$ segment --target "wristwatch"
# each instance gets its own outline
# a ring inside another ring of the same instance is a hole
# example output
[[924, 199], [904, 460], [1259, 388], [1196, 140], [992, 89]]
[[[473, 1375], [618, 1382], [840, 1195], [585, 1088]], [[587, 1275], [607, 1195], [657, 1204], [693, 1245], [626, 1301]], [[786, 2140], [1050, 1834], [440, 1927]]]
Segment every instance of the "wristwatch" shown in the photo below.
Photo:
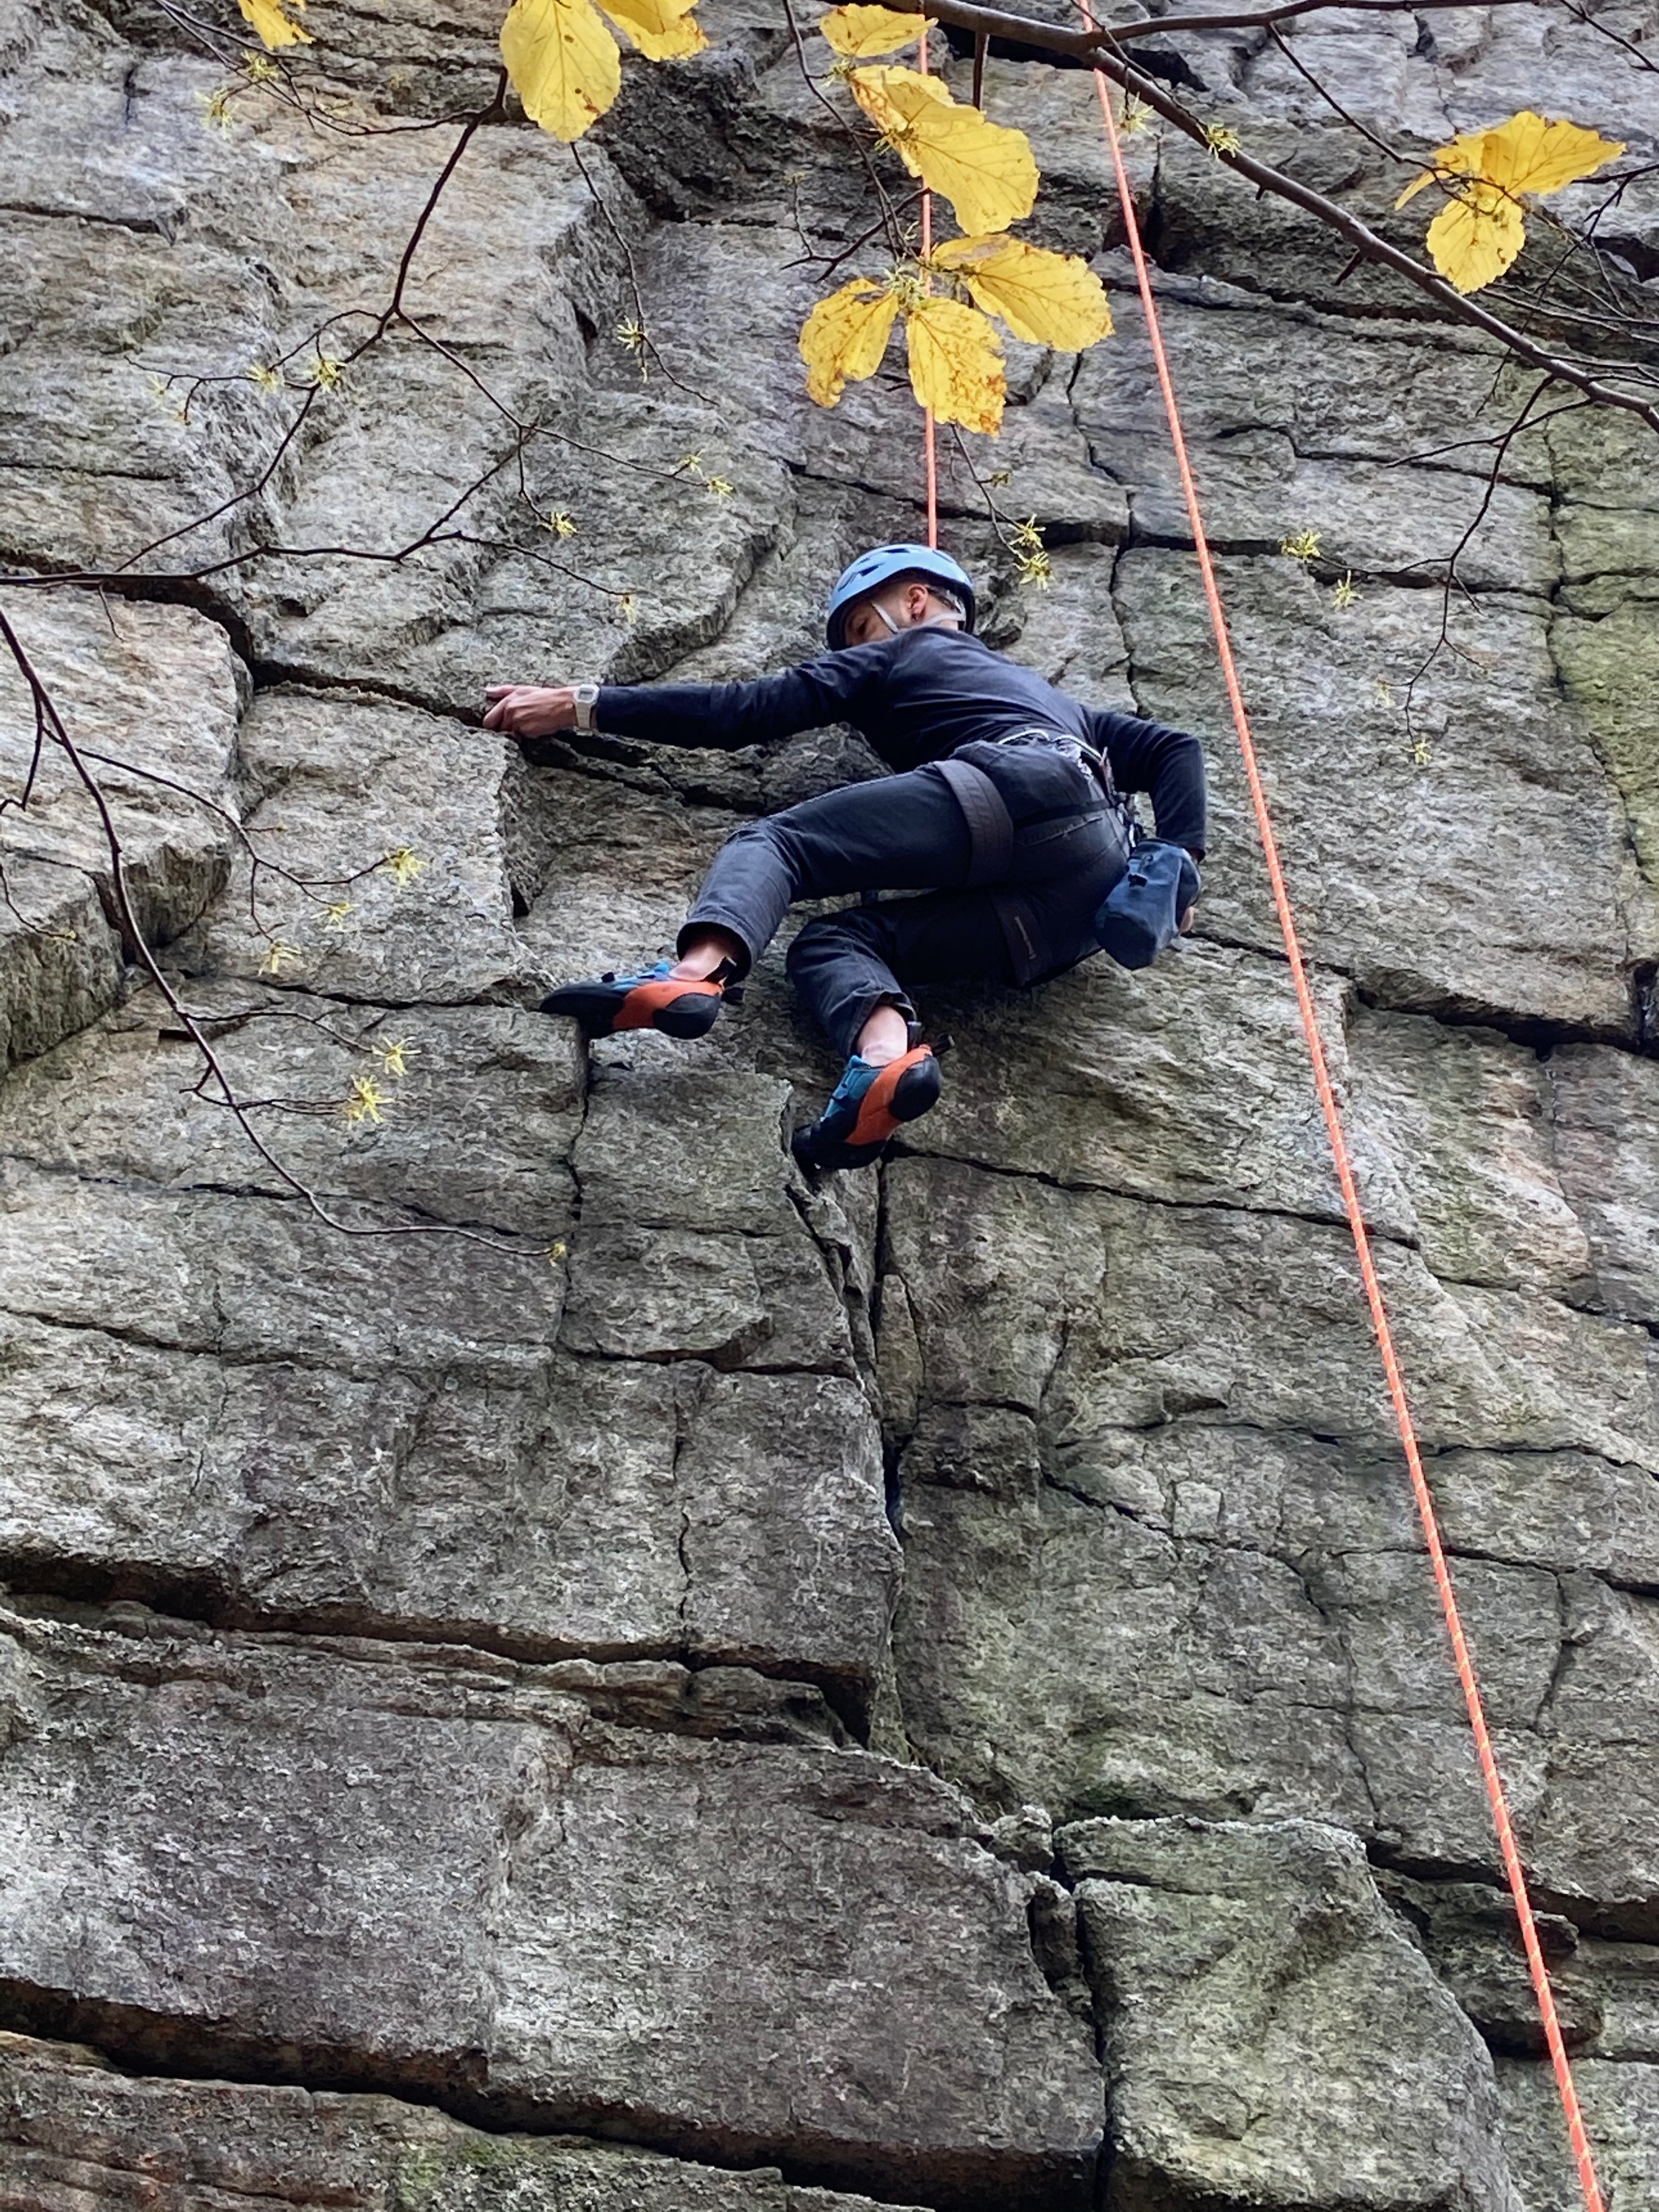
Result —
[[599, 696], [599, 684], [586, 681], [573, 687], [576, 731], [585, 733], [590, 732], [595, 728], [594, 715]]

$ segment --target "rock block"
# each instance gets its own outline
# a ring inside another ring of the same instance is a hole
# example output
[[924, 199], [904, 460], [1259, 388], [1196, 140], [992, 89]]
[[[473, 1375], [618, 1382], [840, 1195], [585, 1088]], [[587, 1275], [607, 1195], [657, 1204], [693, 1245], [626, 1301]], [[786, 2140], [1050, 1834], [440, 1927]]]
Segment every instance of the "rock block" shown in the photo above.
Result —
[[565, 2212], [580, 2204], [583, 2212], [875, 2212], [869, 2198], [787, 2185], [775, 2169], [738, 2174], [681, 2160], [564, 2137], [484, 2133], [434, 2110], [390, 2098], [222, 2082], [179, 2082], [124, 2076], [88, 2048], [8, 2034], [0, 2039], [4, 2118], [0, 2119], [0, 2212], [126, 2212], [144, 2198], [173, 2212], [262, 2212], [273, 2200], [305, 2208], [344, 2205], [360, 2212]]
[[[1635, 1036], [1632, 972], [1655, 952], [1655, 912], [1627, 848], [1624, 799], [1602, 761], [1594, 730], [1556, 691], [1547, 611], [1540, 603], [1496, 592], [1449, 618], [1455, 652], [1435, 649], [1441, 623], [1438, 592], [1371, 587], [1346, 612], [1334, 612], [1298, 562], [1280, 558], [1223, 561], [1220, 579], [1306, 951], [1345, 969], [1390, 1007], [1561, 1024], [1607, 1037]], [[1222, 733], [1229, 725], [1203, 604], [1178, 556], [1149, 550], [1121, 559], [1115, 587], [1144, 709], [1180, 726]], [[1213, 745], [1212, 848], [1200, 927], [1230, 941], [1274, 951], [1280, 941], [1234, 749]]]
[[1087, 1813], [1199, 1813], [1214, 1818], [1309, 1814], [1367, 1827], [1373, 1810], [1349, 1730], [1350, 1674], [1340, 1616], [1323, 1614], [1293, 1566], [1260, 1553], [1180, 1541], [1125, 1513], [1048, 1488], [1019, 1504], [921, 1481], [908, 1455], [905, 1464], [906, 1586], [895, 1633], [904, 1725], [917, 1753], [1000, 1809], [1036, 1800], [1064, 1818]]
[[562, 1306], [562, 1273], [543, 1248], [509, 1245], [499, 1237], [472, 1243], [434, 1232], [351, 1238], [317, 1218], [300, 1202], [196, 1190], [185, 1194], [65, 1178], [21, 1162], [0, 1166], [0, 1206], [8, 1226], [0, 1259], [0, 1307], [68, 1328], [104, 1329], [174, 1352], [218, 1354], [234, 1361], [295, 1360], [362, 1376], [405, 1368], [439, 1368], [457, 1378], [520, 1384], [540, 1369]]
[[522, 932], [538, 975], [550, 984], [608, 969], [624, 973], [671, 948], [702, 873], [735, 822], [724, 812], [680, 806], [656, 775], [647, 779], [654, 789], [637, 790], [618, 779], [545, 768], [532, 769], [521, 792], [509, 781], [516, 871], [529, 913]]
[[[391, 1209], [511, 1238], [559, 1240], [570, 1228], [574, 1190], [568, 1158], [583, 1115], [583, 1064], [571, 1027], [514, 1007], [370, 1007], [252, 982], [187, 985], [184, 994], [240, 1098], [283, 1101], [289, 1111], [255, 1110], [252, 1123], [282, 1168], [329, 1203], [355, 1201], [384, 1220]], [[154, 988], [138, 988], [118, 1012], [20, 1071], [0, 1100], [0, 1150], [58, 1175], [130, 1180], [176, 1194], [206, 1186], [287, 1198], [294, 1190], [214, 1096], [198, 1096], [198, 1049]], [[370, 1078], [381, 1096], [375, 1118], [347, 1119], [353, 1078]]]
[[866, 1707], [881, 1662], [900, 1561], [885, 1516], [880, 1450], [868, 1410], [850, 1384], [818, 1376], [732, 1376], [558, 1358], [512, 1375], [469, 1378], [445, 1365], [354, 1376], [307, 1361], [226, 1358], [148, 1346], [96, 1329], [63, 1329], [8, 1316], [0, 1324], [9, 1500], [0, 1520], [0, 1559], [12, 1580], [186, 1604], [215, 1618], [447, 1638], [547, 1656], [666, 1656], [743, 1663], [823, 1683], [855, 1719]]
[[[1320, 1225], [1249, 1211], [1145, 1206], [933, 1158], [890, 1168], [882, 1333], [900, 1455], [908, 1577], [896, 1627], [898, 1696], [910, 1739], [924, 1755], [1004, 1811], [1033, 1798], [1056, 1811], [1313, 1817], [1340, 1821], [1426, 1865], [1492, 1866], [1487, 1813], [1346, 1239]], [[1638, 1580], [1650, 1548], [1653, 1389], [1647, 1337], [1540, 1295], [1442, 1285], [1406, 1250], [1377, 1249], [1451, 1540], [1493, 1556], [1458, 1560], [1455, 1573], [1521, 1827], [1540, 1880], [1567, 1899], [1607, 1898], [1607, 1933], [1646, 1936], [1653, 1888], [1644, 1774], [1621, 1769], [1613, 1746], [1643, 1740], [1650, 1692], [1645, 1598], [1586, 1577], [1582, 1615], [1564, 1609], [1560, 1571], [1588, 1568]], [[1612, 1671], [1626, 1689], [1580, 1711], [1571, 1686]]]
[[[1139, 975], [1118, 969], [1103, 956], [1035, 996], [1006, 993], [940, 1009], [963, 1053], [948, 1073], [943, 1103], [907, 1139], [915, 1149], [1152, 1200], [1224, 1203], [1340, 1219], [1340, 1194], [1311, 1090], [1291, 982], [1282, 963], [1194, 939]], [[1400, 1182], [1401, 1162], [1364, 1124], [1355, 1131], [1355, 1166], [1370, 1219], [1399, 1234], [1416, 1225]], [[1334, 1079], [1348, 1084], [1345, 994], [1332, 981], [1316, 982], [1318, 1016]]]
[[496, 794], [504, 763], [500, 740], [400, 705], [295, 691], [263, 694], [243, 724], [240, 739], [245, 771], [257, 795], [246, 819], [258, 863], [240, 856], [224, 904], [180, 957], [210, 976], [271, 977], [330, 996], [392, 1006], [520, 996], [521, 954], [513, 931]]
[[853, 1321], [843, 1301], [842, 1278], [795, 1202], [802, 1186], [782, 1140], [788, 1086], [769, 1076], [672, 1069], [655, 1056], [598, 1068], [572, 1165], [581, 1194], [580, 1223], [571, 1241], [572, 1289], [563, 1340], [574, 1351], [614, 1358], [705, 1358], [718, 1364], [857, 1374]]
[[[185, 608], [105, 602], [84, 592], [13, 598], [8, 615], [86, 773], [48, 736], [25, 811], [10, 806], [0, 822], [7, 897], [0, 910], [0, 1028], [11, 1060], [37, 1054], [94, 1018], [120, 995], [124, 957], [137, 957], [135, 945], [123, 945], [112, 854], [89, 777], [103, 794], [123, 848], [122, 876], [137, 930], [159, 948], [193, 923], [227, 878], [235, 809], [230, 781], [237, 721], [239, 670], [222, 630]], [[14, 803], [28, 777], [36, 741], [33, 702], [9, 652], [0, 653], [0, 771]]]
[[[1606, 2062], [1580, 2057], [1574, 2066], [1575, 2079], [1604, 2195], [1611, 2201], [1644, 2209], [1659, 2201], [1659, 2064]], [[1567, 2212], [1583, 2201], [1553, 2075], [1547, 2066], [1518, 2060], [1499, 2061], [1498, 2078], [1503, 2106], [1505, 2140], [1525, 2212]]]
[[1112, 2157], [1109, 2202], [1115, 2206], [1343, 2203], [1395, 2207], [1454, 2206], [1513, 2212], [1491, 2060], [1474, 2031], [1376, 1895], [1362, 1851], [1350, 1835], [1318, 1824], [1291, 1821], [1266, 1826], [1099, 1820], [1061, 1831], [1059, 1848], [1074, 1880], [1094, 1984], [1111, 2008], [1106, 2045]]
[[0, 1786], [0, 1977], [44, 2019], [162, 2062], [216, 2051], [330, 2080], [477, 2099], [494, 2113], [746, 2163], [783, 2159], [830, 2186], [871, 2175], [941, 2206], [1085, 2206], [1100, 2129], [1099, 2078], [1088, 2032], [1050, 1991], [1033, 1957], [1025, 1917], [1032, 1882], [971, 1841], [971, 1808], [933, 1778], [857, 1753], [707, 1741], [604, 1724], [528, 1671], [413, 1649], [128, 1638], [22, 1621], [6, 1656], [12, 1748]]
[[1569, 1044], [1552, 1054], [1547, 1063], [1556, 1166], [1565, 1191], [1583, 1224], [1597, 1300], [1611, 1311], [1651, 1325], [1659, 1321], [1659, 1221], [1655, 1220], [1659, 1188], [1659, 1069], [1650, 1059]]

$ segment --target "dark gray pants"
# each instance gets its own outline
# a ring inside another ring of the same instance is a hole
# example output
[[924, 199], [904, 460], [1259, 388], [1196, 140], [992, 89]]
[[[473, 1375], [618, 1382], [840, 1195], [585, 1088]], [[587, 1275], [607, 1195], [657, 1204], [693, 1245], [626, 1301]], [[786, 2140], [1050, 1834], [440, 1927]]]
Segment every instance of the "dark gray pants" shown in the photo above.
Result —
[[885, 1003], [915, 1018], [908, 987], [932, 984], [1026, 984], [1067, 969], [1098, 949], [1091, 918], [1127, 864], [1128, 838], [1121, 813], [1076, 748], [1055, 742], [968, 744], [949, 761], [831, 793], [740, 829], [717, 854], [681, 933], [681, 946], [710, 924], [731, 932], [744, 947], [747, 967], [760, 957], [793, 902], [865, 891], [915, 890], [926, 895], [848, 908], [808, 923], [790, 947], [790, 976], [840, 1052], [849, 1054], [869, 1014]]

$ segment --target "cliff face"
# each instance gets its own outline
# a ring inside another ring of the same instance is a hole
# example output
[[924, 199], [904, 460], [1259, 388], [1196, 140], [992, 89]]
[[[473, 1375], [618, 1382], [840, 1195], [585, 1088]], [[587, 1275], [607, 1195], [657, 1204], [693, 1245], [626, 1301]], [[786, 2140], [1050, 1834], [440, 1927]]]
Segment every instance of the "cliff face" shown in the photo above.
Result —
[[[947, 1101], [879, 1174], [807, 1188], [783, 1133], [836, 1071], [793, 1012], [775, 951], [740, 1014], [695, 1051], [652, 1036], [586, 1053], [526, 1009], [550, 980], [632, 960], [669, 939], [703, 860], [741, 820], [876, 764], [843, 734], [715, 756], [613, 743], [534, 771], [472, 724], [482, 685], [505, 678], [750, 674], [811, 650], [824, 582], [854, 549], [915, 533], [915, 412], [888, 377], [811, 410], [793, 335], [817, 288], [802, 253], [869, 219], [846, 141], [807, 90], [778, 14], [705, 0], [713, 49], [694, 64], [635, 66], [618, 109], [571, 154], [521, 124], [487, 125], [425, 230], [400, 325], [305, 402], [381, 314], [454, 126], [364, 134], [487, 105], [499, 0], [313, 7], [325, 114], [254, 89], [204, 116], [226, 73], [177, 22], [143, 9], [7, 0], [0, 546], [42, 575], [135, 563], [175, 580], [0, 595], [79, 743], [102, 768], [137, 912], [245, 1097], [325, 1103], [256, 1127], [317, 1205], [195, 1090], [200, 1062], [112, 928], [107, 846], [70, 768], [3, 820], [3, 1498], [0, 2204], [228, 2212], [944, 2212], [1218, 2207], [1567, 2212], [1575, 2186], [1294, 1020], [1085, 75], [993, 61], [989, 106], [1030, 130], [1046, 172], [1039, 231], [1099, 256], [1119, 333], [1076, 365], [1015, 346], [994, 467], [1048, 529], [1053, 581], [1019, 589], [982, 501], [947, 446], [947, 541], [987, 579], [991, 638], [1099, 702], [1136, 705], [1206, 733], [1218, 793], [1200, 930], [1141, 978], [1098, 962], [1036, 996], [945, 1004]], [[1490, 441], [1530, 388], [1173, 135], [1131, 142], [1162, 297], [1329, 1048], [1591, 2122], [1618, 2212], [1659, 2207], [1659, 500], [1644, 433], [1564, 413], [1511, 446], [1487, 497]], [[1563, 7], [1307, 18], [1287, 35], [1360, 122], [1432, 144], [1524, 105], [1659, 137], [1659, 82]], [[1255, 148], [1379, 210], [1400, 174], [1258, 36], [1181, 43], [1206, 99]], [[3, 684], [11, 783], [33, 717], [9, 670]], [[380, 1122], [331, 1106], [367, 1069], [390, 1095]], [[658, 353], [645, 380], [612, 335], [642, 312]], [[1642, 252], [1655, 204], [1634, 186], [1621, 222]]]

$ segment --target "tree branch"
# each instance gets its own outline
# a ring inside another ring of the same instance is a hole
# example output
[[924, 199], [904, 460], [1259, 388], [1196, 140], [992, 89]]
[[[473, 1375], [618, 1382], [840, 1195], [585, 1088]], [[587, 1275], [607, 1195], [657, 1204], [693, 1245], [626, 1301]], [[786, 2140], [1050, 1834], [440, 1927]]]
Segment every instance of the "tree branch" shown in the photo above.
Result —
[[[1491, 337], [1520, 361], [1601, 404], [1632, 414], [1659, 433], [1659, 404], [1612, 385], [1579, 364], [1536, 343], [1492, 312], [1458, 292], [1428, 265], [1382, 236], [1358, 216], [1309, 185], [1242, 149], [1231, 151], [1214, 147], [1200, 117], [1112, 49], [1127, 32], [1138, 34], [1142, 26], [1072, 31], [966, 0], [928, 0], [927, 13], [939, 21], [973, 33], [1038, 46], [1086, 63], [1163, 118], [1256, 189], [1298, 207], [1345, 239], [1362, 260], [1390, 269], [1432, 300], [1443, 313]], [[1310, 12], [1328, 0], [1291, 0], [1279, 14]], [[1166, 32], [1180, 20], [1170, 16], [1150, 27]], [[1396, 0], [1369, 0], [1375, 8], [1394, 9]], [[1267, 23], [1270, 15], [1262, 12], [1244, 20]], [[1203, 19], [1213, 27], [1224, 19]]]
[[[1468, 0], [1286, 0], [1286, 3], [1259, 10], [1141, 19], [1122, 26], [1110, 26], [1106, 33], [1115, 41], [1156, 35], [1268, 26], [1305, 15], [1332, 9], [1350, 12], [1419, 14], [1427, 10], [1465, 6]], [[1533, 0], [1484, 0], [1486, 5], [1533, 4]]]
[[[981, 34], [1060, 52], [1088, 65], [1113, 47], [1138, 40], [1218, 30], [1262, 27], [1317, 12], [1415, 14], [1468, 5], [1468, 0], [1287, 0], [1265, 9], [1144, 18], [1091, 30], [1069, 31], [1054, 24], [988, 8], [957, 10], [932, 0], [897, 0], [893, 13], [916, 14]], [[1492, 6], [1535, 4], [1535, 0], [1486, 0]]]

